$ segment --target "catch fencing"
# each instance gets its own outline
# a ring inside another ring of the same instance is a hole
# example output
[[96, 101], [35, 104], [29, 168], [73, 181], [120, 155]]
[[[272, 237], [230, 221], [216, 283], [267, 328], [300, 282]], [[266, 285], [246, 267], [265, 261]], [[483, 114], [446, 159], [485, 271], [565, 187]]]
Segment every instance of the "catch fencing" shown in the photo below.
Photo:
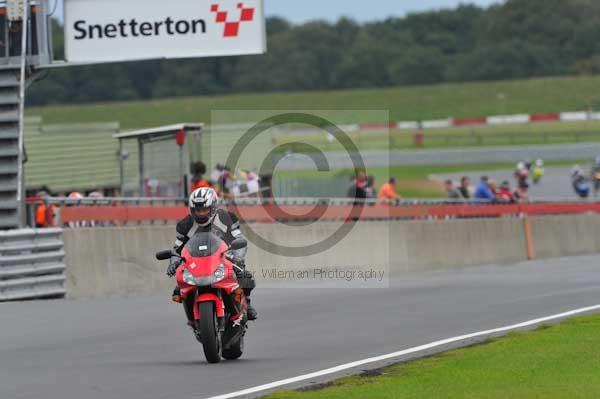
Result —
[[65, 288], [65, 259], [64, 245], [62, 236], [63, 230], [58, 228], [33, 230], [28, 229], [0, 232], [0, 301], [5, 301], [64, 297], [66, 293]]

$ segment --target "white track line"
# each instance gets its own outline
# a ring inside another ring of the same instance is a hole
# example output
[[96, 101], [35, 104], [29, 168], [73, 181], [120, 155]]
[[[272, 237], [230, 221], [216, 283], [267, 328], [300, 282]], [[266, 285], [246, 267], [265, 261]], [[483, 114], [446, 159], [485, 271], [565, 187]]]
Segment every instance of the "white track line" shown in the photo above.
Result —
[[315, 372], [298, 376], [230, 393], [208, 398], [209, 399], [229, 399], [252, 394], [315, 378], [337, 373], [364, 365], [383, 361], [411, 354], [454, 343], [478, 337], [487, 336], [533, 326], [546, 322], [565, 318], [584, 313], [600, 310], [600, 305], [595, 305], [570, 311], [563, 313], [536, 319], [512, 325], [450, 338], [380, 356], [364, 359]]

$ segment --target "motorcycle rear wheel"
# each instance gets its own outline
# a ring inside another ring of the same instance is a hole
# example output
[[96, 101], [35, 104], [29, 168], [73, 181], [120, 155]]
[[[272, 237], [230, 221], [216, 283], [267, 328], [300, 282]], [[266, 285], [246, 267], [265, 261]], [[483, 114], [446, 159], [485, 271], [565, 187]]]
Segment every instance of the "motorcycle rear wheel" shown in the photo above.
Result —
[[197, 323], [197, 328], [200, 333], [202, 341], [204, 353], [207, 361], [210, 363], [219, 363], [221, 360], [221, 338], [217, 326], [218, 324], [213, 302], [203, 302], [199, 304], [200, 318]]

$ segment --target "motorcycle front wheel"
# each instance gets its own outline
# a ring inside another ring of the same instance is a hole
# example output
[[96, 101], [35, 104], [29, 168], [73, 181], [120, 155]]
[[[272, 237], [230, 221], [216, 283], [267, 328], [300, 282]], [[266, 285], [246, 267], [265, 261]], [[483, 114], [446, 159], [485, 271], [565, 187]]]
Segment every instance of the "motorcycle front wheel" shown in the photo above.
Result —
[[203, 302], [199, 304], [200, 318], [197, 323], [197, 328], [200, 333], [205, 356], [209, 363], [219, 363], [221, 360], [221, 338], [218, 329], [218, 323], [213, 303], [211, 302]]

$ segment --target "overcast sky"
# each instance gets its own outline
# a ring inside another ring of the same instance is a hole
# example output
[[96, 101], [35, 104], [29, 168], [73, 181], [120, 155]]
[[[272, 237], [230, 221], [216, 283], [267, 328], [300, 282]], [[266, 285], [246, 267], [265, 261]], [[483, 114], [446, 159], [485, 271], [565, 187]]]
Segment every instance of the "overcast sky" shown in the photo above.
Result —
[[[275, 15], [282, 16], [295, 23], [299, 23], [314, 19], [325, 19], [333, 22], [343, 15], [361, 21], [381, 20], [389, 16], [402, 16], [409, 12], [443, 8], [452, 8], [457, 6], [461, 3], [470, 3], [485, 6], [501, 2], [501, 0], [377, 0], [370, 1], [365, 0], [264, 0], [268, 16]], [[62, 0], [58, 0], [56, 14], [62, 20]], [[51, 8], [56, 0], [50, 0]]]

